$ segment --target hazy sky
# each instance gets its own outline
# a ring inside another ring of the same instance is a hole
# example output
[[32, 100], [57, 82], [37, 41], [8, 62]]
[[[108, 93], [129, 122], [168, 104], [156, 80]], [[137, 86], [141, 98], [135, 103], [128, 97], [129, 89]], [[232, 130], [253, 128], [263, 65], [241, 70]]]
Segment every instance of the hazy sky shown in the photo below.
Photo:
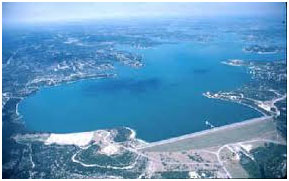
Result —
[[174, 16], [249, 16], [283, 16], [283, 18], [286, 11], [286, 7], [285, 3], [210, 3], [148, 3], [139, 3], [141, 2], [133, 3], [59, 3], [36, 3], [38, 2], [30, 3], [11, 3], [3, 3], [3, 21], [7, 23], [11, 22], [15, 23], [30, 22], [55, 21], [86, 19], [95, 19], [131, 17], [151, 17]]

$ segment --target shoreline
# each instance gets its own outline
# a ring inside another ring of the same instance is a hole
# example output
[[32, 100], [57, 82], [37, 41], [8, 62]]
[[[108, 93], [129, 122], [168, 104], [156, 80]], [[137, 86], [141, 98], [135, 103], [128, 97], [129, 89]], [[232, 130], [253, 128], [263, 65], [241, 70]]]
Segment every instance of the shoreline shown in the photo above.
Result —
[[[140, 150], [152, 147], [161, 145], [168, 144], [196, 137], [202, 136], [216, 132], [221, 131], [227, 130], [228, 129], [232, 129], [252, 124], [259, 122], [265, 121], [274, 117], [272, 116], [264, 116], [260, 117], [254, 118], [239, 122], [213, 128], [187, 134], [158, 141], [153, 142], [149, 142], [145, 141], [140, 138], [137, 138], [136, 133], [136, 131], [128, 127], [124, 127], [132, 131], [132, 132], [129, 139], [135, 139], [141, 141], [142, 144], [137, 147], [136, 146], [136, 150]], [[98, 129], [100, 130], [87, 131], [83, 132], [63, 133], [48, 133], [49, 135], [45, 141], [44, 140], [44, 144], [49, 144], [68, 145], [73, 144], [71, 145], [82, 146], [87, 145], [92, 139], [84, 138], [88, 135], [94, 134], [97, 131], [101, 131], [104, 129]], [[67, 140], [70, 143], [66, 143]]]
[[[189, 138], [196, 134], [199, 135], [205, 134], [207, 132], [215, 131], [215, 128], [216, 129], [233, 126], [241, 125], [250, 121], [250, 122], [255, 120], [256, 119], [263, 119], [271, 117], [266, 115], [261, 111], [257, 109], [252, 106], [248, 106], [248, 105], [236, 102], [221, 99], [218, 100], [234, 103], [239, 104], [254, 110], [262, 114], [262, 116], [260, 117], [251, 118], [246, 120], [243, 120], [239, 122], [228, 124], [216, 127], [203, 130], [195, 132], [193, 132], [174, 137], [171, 137], [161, 140], [150, 142], [138, 137], [137, 135], [137, 131], [131, 128], [126, 126], [121, 126], [131, 131], [130, 139], [135, 139], [140, 141], [143, 143], [143, 147], [137, 148], [136, 149], [146, 148], [155, 145], [150, 145], [153, 144], [162, 142], [166, 142], [169, 140], [173, 140], [175, 139], [180, 140], [184, 139]], [[97, 129], [89, 131], [71, 132], [60, 133], [52, 132], [38, 132], [37, 130], [37, 133], [46, 133], [52, 136], [53, 135], [64, 136], [69, 134], [72, 135], [86, 133], [90, 133], [98, 131], [110, 129], [115, 129], [113, 128], [106, 128], [104, 129]], [[75, 80], [77, 81], [70, 81], [63, 83], [66, 84], [72, 84], [78, 82], [89, 80], [95, 80], [104, 79], [104, 77], [92, 77], [94, 78]], [[15, 112], [18, 117], [22, 117], [22, 115], [18, 110], [18, 105], [26, 98], [30, 96], [29, 94], [28, 96], [22, 97], [20, 101], [16, 104], [15, 111]], [[47, 89], [63, 85], [61, 82], [60, 84], [44, 86], [41, 88], [45, 88]], [[111, 77], [105, 77], [108, 78], [116, 78], [113, 76]], [[24, 119], [23, 122], [25, 126]], [[171, 141], [169, 142], [173, 142], [175, 141]]]
[[[20, 117], [24, 117], [23, 116], [19, 111], [18, 105], [22, 103], [21, 102], [30, 96], [31, 96], [36, 93], [40, 91], [40, 89], [48, 89], [53, 88], [59, 86], [65, 85], [72, 84], [83, 81], [90, 80], [99, 80], [107, 78], [114, 78], [118, 75], [113, 73], [112, 74], [108, 74], [107, 77], [100, 75], [102, 76], [94, 76], [77, 80], [72, 80], [61, 82], [51, 85], [46, 85], [38, 87], [36, 87], [36, 90], [31, 92], [26, 95], [19, 97], [16, 98], [21, 99], [16, 103], [15, 108], [15, 112], [16, 116]], [[14, 98], [16, 97], [11, 96], [13, 97], [9, 97], [9, 99]], [[25, 122], [24, 120], [21, 122], [19, 123]], [[6, 105], [3, 105], [2, 108], [3, 110], [3, 107]], [[82, 133], [80, 132], [74, 132], [77, 133]], [[83, 131], [86, 132], [88, 131]], [[48, 133], [51, 134], [53, 133]]]
[[[233, 123], [221, 126], [203, 130], [178, 136], [176, 137], [172, 137], [165, 139], [157, 141], [149, 142], [137, 137], [137, 135], [136, 131], [129, 127], [123, 126], [128, 129], [133, 133], [130, 135], [130, 139], [136, 139], [142, 141], [144, 145], [140, 145], [142, 146], [136, 148], [136, 149], [140, 149], [152, 147], [158, 145], [159, 145], [176, 142], [177, 141], [207, 134], [214, 132], [223, 130], [237, 127], [264, 120], [268, 119], [273, 118], [273, 116], [269, 116], [264, 113], [264, 112], [253, 106], [239, 102], [229, 101], [225, 99], [220, 99], [218, 100], [234, 103], [238, 103], [236, 104], [242, 105], [262, 114], [262, 116], [260, 117], [252, 118], [235, 123]], [[57, 83], [58, 84], [50, 85], [45, 85], [40, 88], [52, 88], [58, 86], [60, 86], [66, 84], [71, 84], [88, 80], [93, 80], [109, 78], [115, 78], [117, 74], [112, 73], [105, 76], [93, 77], [84, 78], [84, 79], [66, 81]], [[106, 130], [104, 129], [97, 129], [95, 130], [79, 132], [59, 133], [53, 133], [51, 132], [47, 134], [52, 135], [60, 135], [58, 136], [70, 134], [72, 135], [84, 133], [94, 132], [100, 130]], [[22, 98], [16, 105], [16, 111], [15, 111], [17, 116], [21, 116], [21, 112], [20, 114], [18, 110], [18, 105], [26, 98], [30, 96], [31, 94]], [[41, 90], [40, 89], [39, 87], [37, 91]], [[210, 98], [208, 97], [203, 94], [205, 97]], [[233, 66], [235, 65], [231, 65], [229, 66]]]
[[[245, 106], [254, 110], [257, 112], [258, 112], [264, 116], [261, 117], [265, 116], [269, 116], [261, 110], [256, 107], [253, 106], [245, 103], [239, 102], [234, 101], [222, 98], [212, 98], [207, 96], [206, 93], [203, 93], [203, 96], [207, 97], [209, 99], [213, 99], [229, 102], [234, 103]], [[246, 121], [245, 119], [244, 121]], [[243, 122], [242, 120], [241, 122]]]
[[[239, 104], [245, 106], [254, 110], [262, 114], [262, 116], [260, 117], [251, 118], [246, 120], [221, 126], [203, 130], [186, 134], [157, 141], [149, 142], [137, 137], [137, 131], [129, 127], [125, 126], [123, 127], [129, 129], [131, 132], [130, 139], [135, 139], [141, 141], [142, 144], [135, 148], [139, 150], [165, 144], [176, 142], [178, 141], [187, 139], [204, 135], [209, 134], [213, 132], [220, 131], [232, 128], [239, 127], [268, 119], [274, 118], [272, 117], [274, 116], [269, 116], [260, 110], [252, 106], [242, 103], [231, 101], [228, 102], [230, 102]], [[104, 129], [97, 129], [95, 130], [78, 132], [60, 133], [51, 133], [53, 132], [48, 133], [50, 136], [55, 135], [57, 135], [61, 137], [67, 135], [67, 134], [74, 135], [79, 135], [87, 133], [93, 133], [96, 131], [106, 130]], [[65, 82], [65, 84], [69, 84], [77, 82], [86, 80], [90, 80], [103, 79], [103, 77], [93, 77], [95, 78], [86, 79], [82, 79], [74, 81]], [[18, 106], [23, 99], [25, 99], [26, 98], [21, 98], [20, 102], [17, 103], [16, 108], [16, 113], [17, 117], [22, 115], [18, 112]], [[56, 85], [50, 85], [43, 87], [46, 88], [50, 88], [61, 85], [62, 84], [58, 84]], [[223, 99], [219, 99], [219, 100], [227, 102], [228, 100]], [[114, 77], [109, 77], [112, 78]], [[46, 132], [41, 132], [44, 133]]]
[[[162, 140], [150, 142], [137, 137], [137, 131], [129, 127], [125, 126], [123, 127], [128, 129], [133, 133], [130, 135], [130, 139], [135, 139], [141, 141], [144, 145], [135, 149], [142, 149], [164, 144], [171, 143], [181, 140], [191, 138], [196, 136], [200, 136], [213, 132], [236, 127], [260, 121], [264, 121], [262, 120], [267, 119], [273, 118], [273, 116], [269, 116], [265, 114], [260, 110], [252, 106], [250, 106], [246, 104], [236, 102], [232, 102], [232, 103], [236, 103], [245, 106], [254, 110], [262, 114], [262, 116], [260, 117], [253, 118], [234, 123], [229, 124], [217, 127], [207, 129], [182, 135], [174, 137], [172, 137]], [[58, 135], [58, 136], [70, 134], [71, 135], [86, 133], [92, 133], [98, 131], [105, 130], [107, 129], [95, 129], [97, 130], [86, 131], [76, 132], [60, 133], [56, 133], [50, 132], [47, 134], [52, 135]], [[96, 78], [86, 79], [82, 79], [75, 81], [70, 82], [66, 82], [65, 84], [76, 83], [74, 82], [86, 80], [102, 79], [104, 77], [94, 77]], [[25, 98], [21, 98], [20, 102], [16, 104], [16, 112], [17, 116], [22, 116], [18, 111], [18, 104]], [[55, 85], [44, 87], [45, 88], [50, 88], [61, 85], [62, 84], [57, 84], [59, 85]], [[219, 99], [220, 100], [228, 102], [227, 101], [229, 100]], [[46, 132], [41, 132], [44, 133], [48, 133]]]

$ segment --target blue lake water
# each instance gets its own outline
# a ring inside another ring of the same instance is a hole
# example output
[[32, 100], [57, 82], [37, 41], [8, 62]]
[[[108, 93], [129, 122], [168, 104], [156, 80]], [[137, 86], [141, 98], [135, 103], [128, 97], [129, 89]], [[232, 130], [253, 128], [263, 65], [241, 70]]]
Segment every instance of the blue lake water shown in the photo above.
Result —
[[92, 80], [85, 80], [53, 87], [43, 88], [37, 93], [24, 99], [19, 106], [19, 112], [23, 115], [27, 128], [34, 131], [39, 131], [60, 133], [77, 132], [87, 131], [125, 126], [135, 129], [139, 138], [148, 141], [155, 141], [203, 130], [209, 128], [205, 123], [206, 119], [215, 126], [220, 126], [260, 116], [261, 114], [247, 107], [233, 103], [205, 98], [202, 94], [207, 91], [227, 91], [236, 89], [251, 80], [244, 67], [233, 67], [224, 65], [219, 62], [232, 58], [247, 59], [253, 56], [242, 52], [242, 46], [238, 44], [227, 45], [225, 41], [223, 45], [217, 44], [193, 44], [187, 43], [156, 46], [152, 49], [138, 50], [144, 57], [145, 66], [139, 69], [135, 69], [118, 64], [115, 72], [119, 75], [115, 78]]

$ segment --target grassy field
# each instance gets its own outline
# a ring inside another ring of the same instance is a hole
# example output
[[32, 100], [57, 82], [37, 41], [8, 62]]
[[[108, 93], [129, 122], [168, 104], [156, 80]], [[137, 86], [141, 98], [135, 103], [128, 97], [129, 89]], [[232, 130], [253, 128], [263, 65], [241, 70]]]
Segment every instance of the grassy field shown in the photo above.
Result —
[[256, 138], [261, 138], [265, 135], [276, 131], [276, 126], [271, 117], [260, 117], [262, 118], [257, 118], [239, 123], [237, 123], [208, 130], [179, 137], [152, 143], [151, 143], [144, 147], [138, 149], [141, 151], [166, 152], [182, 151], [186, 150], [195, 149], [201, 149], [205, 148], [218, 146], [236, 142], [244, 141], [249, 140]]

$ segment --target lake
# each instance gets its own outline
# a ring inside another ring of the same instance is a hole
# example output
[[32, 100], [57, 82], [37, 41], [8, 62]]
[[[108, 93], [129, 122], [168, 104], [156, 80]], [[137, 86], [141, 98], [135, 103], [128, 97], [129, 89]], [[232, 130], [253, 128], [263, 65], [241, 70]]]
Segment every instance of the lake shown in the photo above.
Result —
[[46, 132], [61, 133], [81, 132], [125, 126], [136, 130], [137, 137], [146, 141], [156, 141], [203, 130], [211, 128], [204, 121], [208, 121], [215, 126], [221, 126], [260, 116], [261, 114], [252, 109], [239, 104], [206, 98], [201, 94], [208, 91], [230, 91], [238, 88], [250, 81], [250, 76], [244, 67], [230, 67], [219, 62], [229, 59], [249, 59], [253, 56], [242, 52], [242, 45], [238, 43], [230, 44], [224, 41], [219, 43], [204, 44], [182, 43], [161, 45], [143, 50], [132, 50], [143, 55], [145, 66], [138, 69], [131, 68], [120, 64], [115, 64], [118, 77], [104, 79], [79, 81], [74, 83], [40, 89], [37, 93], [26, 98], [19, 104], [19, 112], [23, 116], [26, 126], [29, 130]]

